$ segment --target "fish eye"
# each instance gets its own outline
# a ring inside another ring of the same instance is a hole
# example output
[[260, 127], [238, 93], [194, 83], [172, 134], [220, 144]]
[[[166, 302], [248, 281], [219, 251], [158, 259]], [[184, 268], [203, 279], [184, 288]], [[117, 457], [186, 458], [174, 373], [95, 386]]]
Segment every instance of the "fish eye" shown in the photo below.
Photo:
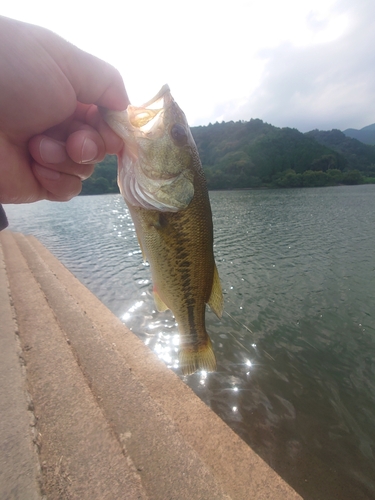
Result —
[[173, 140], [177, 143], [177, 145], [181, 146], [187, 143], [187, 135], [186, 130], [182, 125], [178, 124], [174, 124], [172, 128], [171, 129], [171, 136]]

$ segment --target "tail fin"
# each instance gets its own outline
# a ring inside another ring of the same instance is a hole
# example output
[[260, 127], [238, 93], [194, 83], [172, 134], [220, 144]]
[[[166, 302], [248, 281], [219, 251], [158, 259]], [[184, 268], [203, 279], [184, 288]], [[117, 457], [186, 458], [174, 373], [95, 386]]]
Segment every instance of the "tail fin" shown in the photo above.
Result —
[[196, 346], [186, 346], [179, 350], [179, 357], [180, 367], [183, 375], [189, 375], [199, 370], [212, 371], [216, 371], [216, 359], [209, 337], [207, 343]]

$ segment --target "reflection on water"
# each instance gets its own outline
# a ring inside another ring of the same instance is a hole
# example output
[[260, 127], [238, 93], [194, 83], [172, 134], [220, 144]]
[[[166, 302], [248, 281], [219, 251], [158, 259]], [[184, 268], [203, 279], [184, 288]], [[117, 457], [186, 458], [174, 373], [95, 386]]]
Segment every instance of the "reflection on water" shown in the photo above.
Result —
[[[221, 321], [208, 309], [206, 323], [218, 360], [218, 371], [214, 373], [201, 372], [184, 378], [187, 384], [306, 499], [375, 499], [375, 427], [373, 423], [375, 411], [375, 324], [374, 316], [375, 268], [375, 186], [267, 191], [211, 192], [215, 232], [215, 253], [224, 292], [225, 312]], [[149, 266], [143, 262], [130, 216], [119, 195], [77, 198], [66, 204], [42, 202], [28, 206], [7, 208], [11, 229], [36, 235], [44, 244], [172, 369], [178, 373], [178, 330], [171, 312], [157, 313], [153, 301]]]

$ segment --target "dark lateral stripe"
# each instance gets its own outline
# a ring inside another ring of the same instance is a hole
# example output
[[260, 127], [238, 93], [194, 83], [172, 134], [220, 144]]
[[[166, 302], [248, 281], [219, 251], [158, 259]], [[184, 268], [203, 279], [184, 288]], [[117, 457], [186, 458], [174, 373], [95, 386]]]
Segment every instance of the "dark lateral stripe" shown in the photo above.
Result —
[[194, 305], [189, 305], [188, 308], [188, 318], [190, 330], [189, 337], [190, 335], [191, 345], [198, 346], [199, 344], [199, 338], [197, 330], [196, 332], [196, 327], [194, 317]]

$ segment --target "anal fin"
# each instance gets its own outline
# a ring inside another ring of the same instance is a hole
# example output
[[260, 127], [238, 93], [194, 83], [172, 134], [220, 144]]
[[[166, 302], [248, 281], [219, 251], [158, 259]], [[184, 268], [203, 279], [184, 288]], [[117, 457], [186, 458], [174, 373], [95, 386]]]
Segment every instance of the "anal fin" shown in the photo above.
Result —
[[215, 263], [214, 270], [213, 282], [212, 286], [211, 293], [208, 304], [213, 312], [220, 318], [221, 318], [223, 310], [223, 296], [222, 289], [218, 272], [217, 268]]
[[163, 312], [169, 309], [169, 308], [160, 297], [157, 291], [154, 288], [153, 292], [155, 305], [158, 312]]

